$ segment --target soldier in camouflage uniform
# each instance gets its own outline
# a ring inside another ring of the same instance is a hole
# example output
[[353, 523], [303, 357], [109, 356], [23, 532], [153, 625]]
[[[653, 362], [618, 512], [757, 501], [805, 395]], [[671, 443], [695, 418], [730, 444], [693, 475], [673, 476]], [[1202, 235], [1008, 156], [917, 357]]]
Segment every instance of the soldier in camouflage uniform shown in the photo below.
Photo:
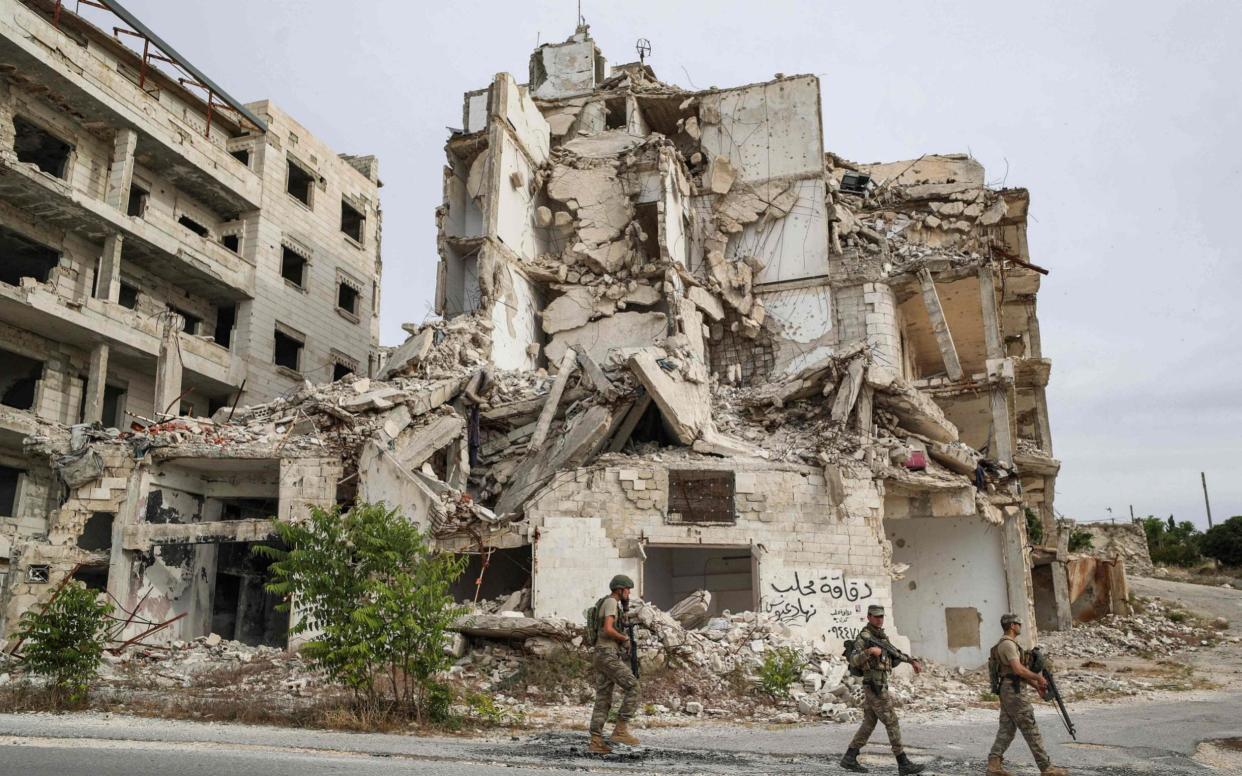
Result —
[[1025, 664], [1026, 654], [1016, 640], [1021, 631], [1022, 623], [1017, 615], [1005, 613], [1000, 620], [1005, 635], [992, 649], [993, 658], [997, 662], [1001, 679], [1000, 698], [1000, 726], [989, 755], [986, 773], [990, 776], [1012, 776], [1003, 766], [1003, 755], [1012, 742], [1017, 731], [1021, 731], [1043, 776], [1067, 776], [1068, 770], [1053, 765], [1044, 747], [1031, 704], [1024, 694], [1023, 685], [1028, 683], [1042, 695], [1047, 691], [1047, 679], [1029, 670]]
[[614, 687], [620, 685], [624, 693], [611, 741], [634, 746], [640, 741], [628, 731], [628, 724], [637, 710], [639, 699], [639, 681], [632, 671], [628, 660], [629, 650], [635, 648], [625, 634], [626, 616], [622, 603], [628, 601], [634, 582], [626, 575], [617, 575], [610, 582], [611, 594], [600, 603], [597, 618], [600, 624], [593, 659], [596, 676], [596, 697], [590, 725], [591, 738], [588, 751], [605, 755], [612, 750], [603, 735], [612, 704]]
[[[887, 644], [887, 638], [883, 630], [885, 614], [884, 606], [870, 605], [867, 611], [868, 623], [857, 636], [850, 661], [853, 668], [863, 671], [864, 713], [863, 722], [839, 764], [847, 770], [855, 772], [868, 772], [857, 760], [862, 747], [868, 742], [878, 720], [885, 725], [892, 750], [897, 760], [901, 776], [921, 773], [926, 767], [912, 762], [904, 752], [899, 725], [892, 698], [888, 690], [889, 676], [894, 666], [891, 657], [885, 650], [867, 643], [866, 636]], [[917, 661], [911, 661], [915, 672], [921, 672], [923, 666]]]

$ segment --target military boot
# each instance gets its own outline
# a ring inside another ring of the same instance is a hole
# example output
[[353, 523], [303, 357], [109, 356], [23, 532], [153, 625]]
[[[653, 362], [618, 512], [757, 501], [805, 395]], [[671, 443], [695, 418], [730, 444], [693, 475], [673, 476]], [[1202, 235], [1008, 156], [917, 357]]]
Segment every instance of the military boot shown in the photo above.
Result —
[[1004, 769], [1003, 764], [1003, 758], [999, 756], [989, 755], [986, 772], [987, 776], [1013, 776], [1010, 772]]
[[869, 770], [859, 763], [857, 758], [860, 750], [856, 748], [848, 748], [839, 763], [842, 768], [852, 772], [866, 773]]
[[913, 774], [918, 774], [924, 771], [926, 766], [912, 762], [905, 753], [896, 756], [900, 776], [905, 776]]
[[1049, 766], [1048, 768], [1041, 770], [1041, 776], [1068, 776], [1068, 770], [1064, 768], [1056, 766]]
[[625, 721], [618, 721], [615, 727], [610, 740], [615, 743], [620, 743], [632, 746], [639, 746], [639, 739], [629, 732], [628, 725]]
[[594, 754], [609, 754], [613, 751], [601, 734], [592, 734], [587, 751]]

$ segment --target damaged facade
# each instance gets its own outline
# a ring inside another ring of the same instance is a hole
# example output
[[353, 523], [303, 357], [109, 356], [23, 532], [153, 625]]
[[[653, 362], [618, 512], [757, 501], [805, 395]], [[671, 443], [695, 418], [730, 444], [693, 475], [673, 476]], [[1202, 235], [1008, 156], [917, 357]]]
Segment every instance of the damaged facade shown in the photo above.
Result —
[[[100, 495], [115, 500], [108, 589], [152, 623], [186, 614], [158, 637], [189, 638], [229, 627], [219, 601], [223, 542], [266, 539], [257, 513], [295, 516], [307, 505], [384, 500], [424, 526], [444, 549], [474, 556], [458, 592], [464, 600], [511, 594], [527, 634], [566, 631], [528, 623], [575, 619], [615, 573], [633, 575], [643, 598], [666, 610], [698, 589], [710, 592], [707, 614], [759, 610], [832, 649], [858, 630], [871, 603], [892, 607], [890, 631], [924, 657], [951, 665], [978, 666], [1001, 612], [1016, 611], [1033, 624], [1039, 591], [1026, 530], [1028, 509], [1053, 537], [1055, 473], [1045, 395], [1050, 364], [1041, 351], [1035, 299], [1043, 273], [1027, 256], [1027, 191], [989, 188], [979, 163], [960, 154], [887, 164], [857, 164], [825, 151], [818, 78], [802, 74], [726, 90], [687, 91], [661, 82], [642, 62], [609, 68], [584, 26], [565, 43], [541, 46], [532, 56], [527, 86], [504, 73], [464, 98], [462, 128], [448, 139], [439, 222], [436, 308], [444, 320], [416, 327], [371, 379], [354, 376], [204, 420], [176, 420], [117, 437], [74, 440], [68, 430], [39, 427], [26, 444], [54, 463], [97, 454], [102, 468], [55, 515], [62, 542], [29, 543], [8, 590], [9, 617], [46, 592], [26, 582], [27, 558], [39, 558], [54, 585], [90, 550], [77, 547]], [[1068, 626], [1065, 568], [1055, 546], [1042, 550], [1052, 613], [1040, 627]], [[197, 574], [215, 563], [215, 589]]]
[[[376, 159], [338, 155], [270, 102], [238, 104], [120, 8], [93, 12], [119, 30], [115, 37], [55, 2], [6, 0], [0, 4], [0, 580], [20, 542], [54, 539], [56, 518], [75, 509], [49, 462], [24, 454], [21, 442], [48, 421], [66, 425], [84, 422], [125, 429], [179, 416], [206, 417], [237, 402], [265, 401], [310, 381], [326, 382], [348, 373], [367, 374], [377, 368], [380, 218]], [[107, 497], [96, 482], [91, 509], [114, 516], [125, 486]], [[103, 481], [116, 484], [124, 477], [109, 471]], [[119, 41], [137, 40], [137, 53]]]

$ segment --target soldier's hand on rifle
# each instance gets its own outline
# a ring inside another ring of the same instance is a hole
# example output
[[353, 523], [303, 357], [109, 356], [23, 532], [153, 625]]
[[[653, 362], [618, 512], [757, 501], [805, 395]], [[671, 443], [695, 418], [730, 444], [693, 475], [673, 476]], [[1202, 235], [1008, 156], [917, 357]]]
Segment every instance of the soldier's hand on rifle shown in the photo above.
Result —
[[883, 650], [879, 647], [873, 646], [867, 649], [867, 654], [873, 657], [879, 657], [883, 654]]
[[911, 661], [911, 664], [913, 669], [916, 674], [920, 674], [923, 670], [923, 666], [922, 662], [918, 660]]
[[1047, 694], [1048, 688], [1047, 678], [1041, 675], [1037, 677], [1036, 683], [1036, 687], [1041, 697]]

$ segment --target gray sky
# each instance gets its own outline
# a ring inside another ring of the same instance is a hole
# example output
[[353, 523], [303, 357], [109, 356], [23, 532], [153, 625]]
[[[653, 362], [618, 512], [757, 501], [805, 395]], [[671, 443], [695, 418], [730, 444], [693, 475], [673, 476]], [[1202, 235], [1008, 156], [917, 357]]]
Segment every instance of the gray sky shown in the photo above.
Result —
[[[855, 161], [892, 161], [932, 152], [969, 152], [984, 163], [991, 181], [1032, 190], [1031, 255], [1051, 271], [1038, 298], [1044, 353], [1054, 361], [1049, 396], [1056, 457], [1063, 461], [1056, 506], [1064, 515], [1086, 520], [1153, 512], [1206, 524], [1198, 471], [1207, 471], [1215, 519], [1242, 513], [1242, 349], [1235, 299], [1242, 290], [1242, 255], [1227, 246], [1242, 204], [1235, 184], [1242, 165], [1242, 2], [779, 2], [583, 1], [583, 12], [610, 63], [632, 61], [637, 37], [651, 39], [651, 64], [662, 79], [687, 87], [730, 86], [770, 79], [775, 73], [816, 73], [823, 81], [826, 147]], [[128, 7], [234, 96], [246, 102], [269, 97], [339, 151], [380, 157], [384, 216], [383, 343], [401, 342], [400, 324], [429, 316], [436, 260], [433, 212], [440, 198], [445, 126], [461, 126], [461, 93], [486, 86], [495, 72], [509, 71], [524, 83], [529, 53], [539, 41], [561, 41], [574, 30], [575, 2], [329, 2], [325, 0], [215, 0], [208, 2], [125, 0]]]

